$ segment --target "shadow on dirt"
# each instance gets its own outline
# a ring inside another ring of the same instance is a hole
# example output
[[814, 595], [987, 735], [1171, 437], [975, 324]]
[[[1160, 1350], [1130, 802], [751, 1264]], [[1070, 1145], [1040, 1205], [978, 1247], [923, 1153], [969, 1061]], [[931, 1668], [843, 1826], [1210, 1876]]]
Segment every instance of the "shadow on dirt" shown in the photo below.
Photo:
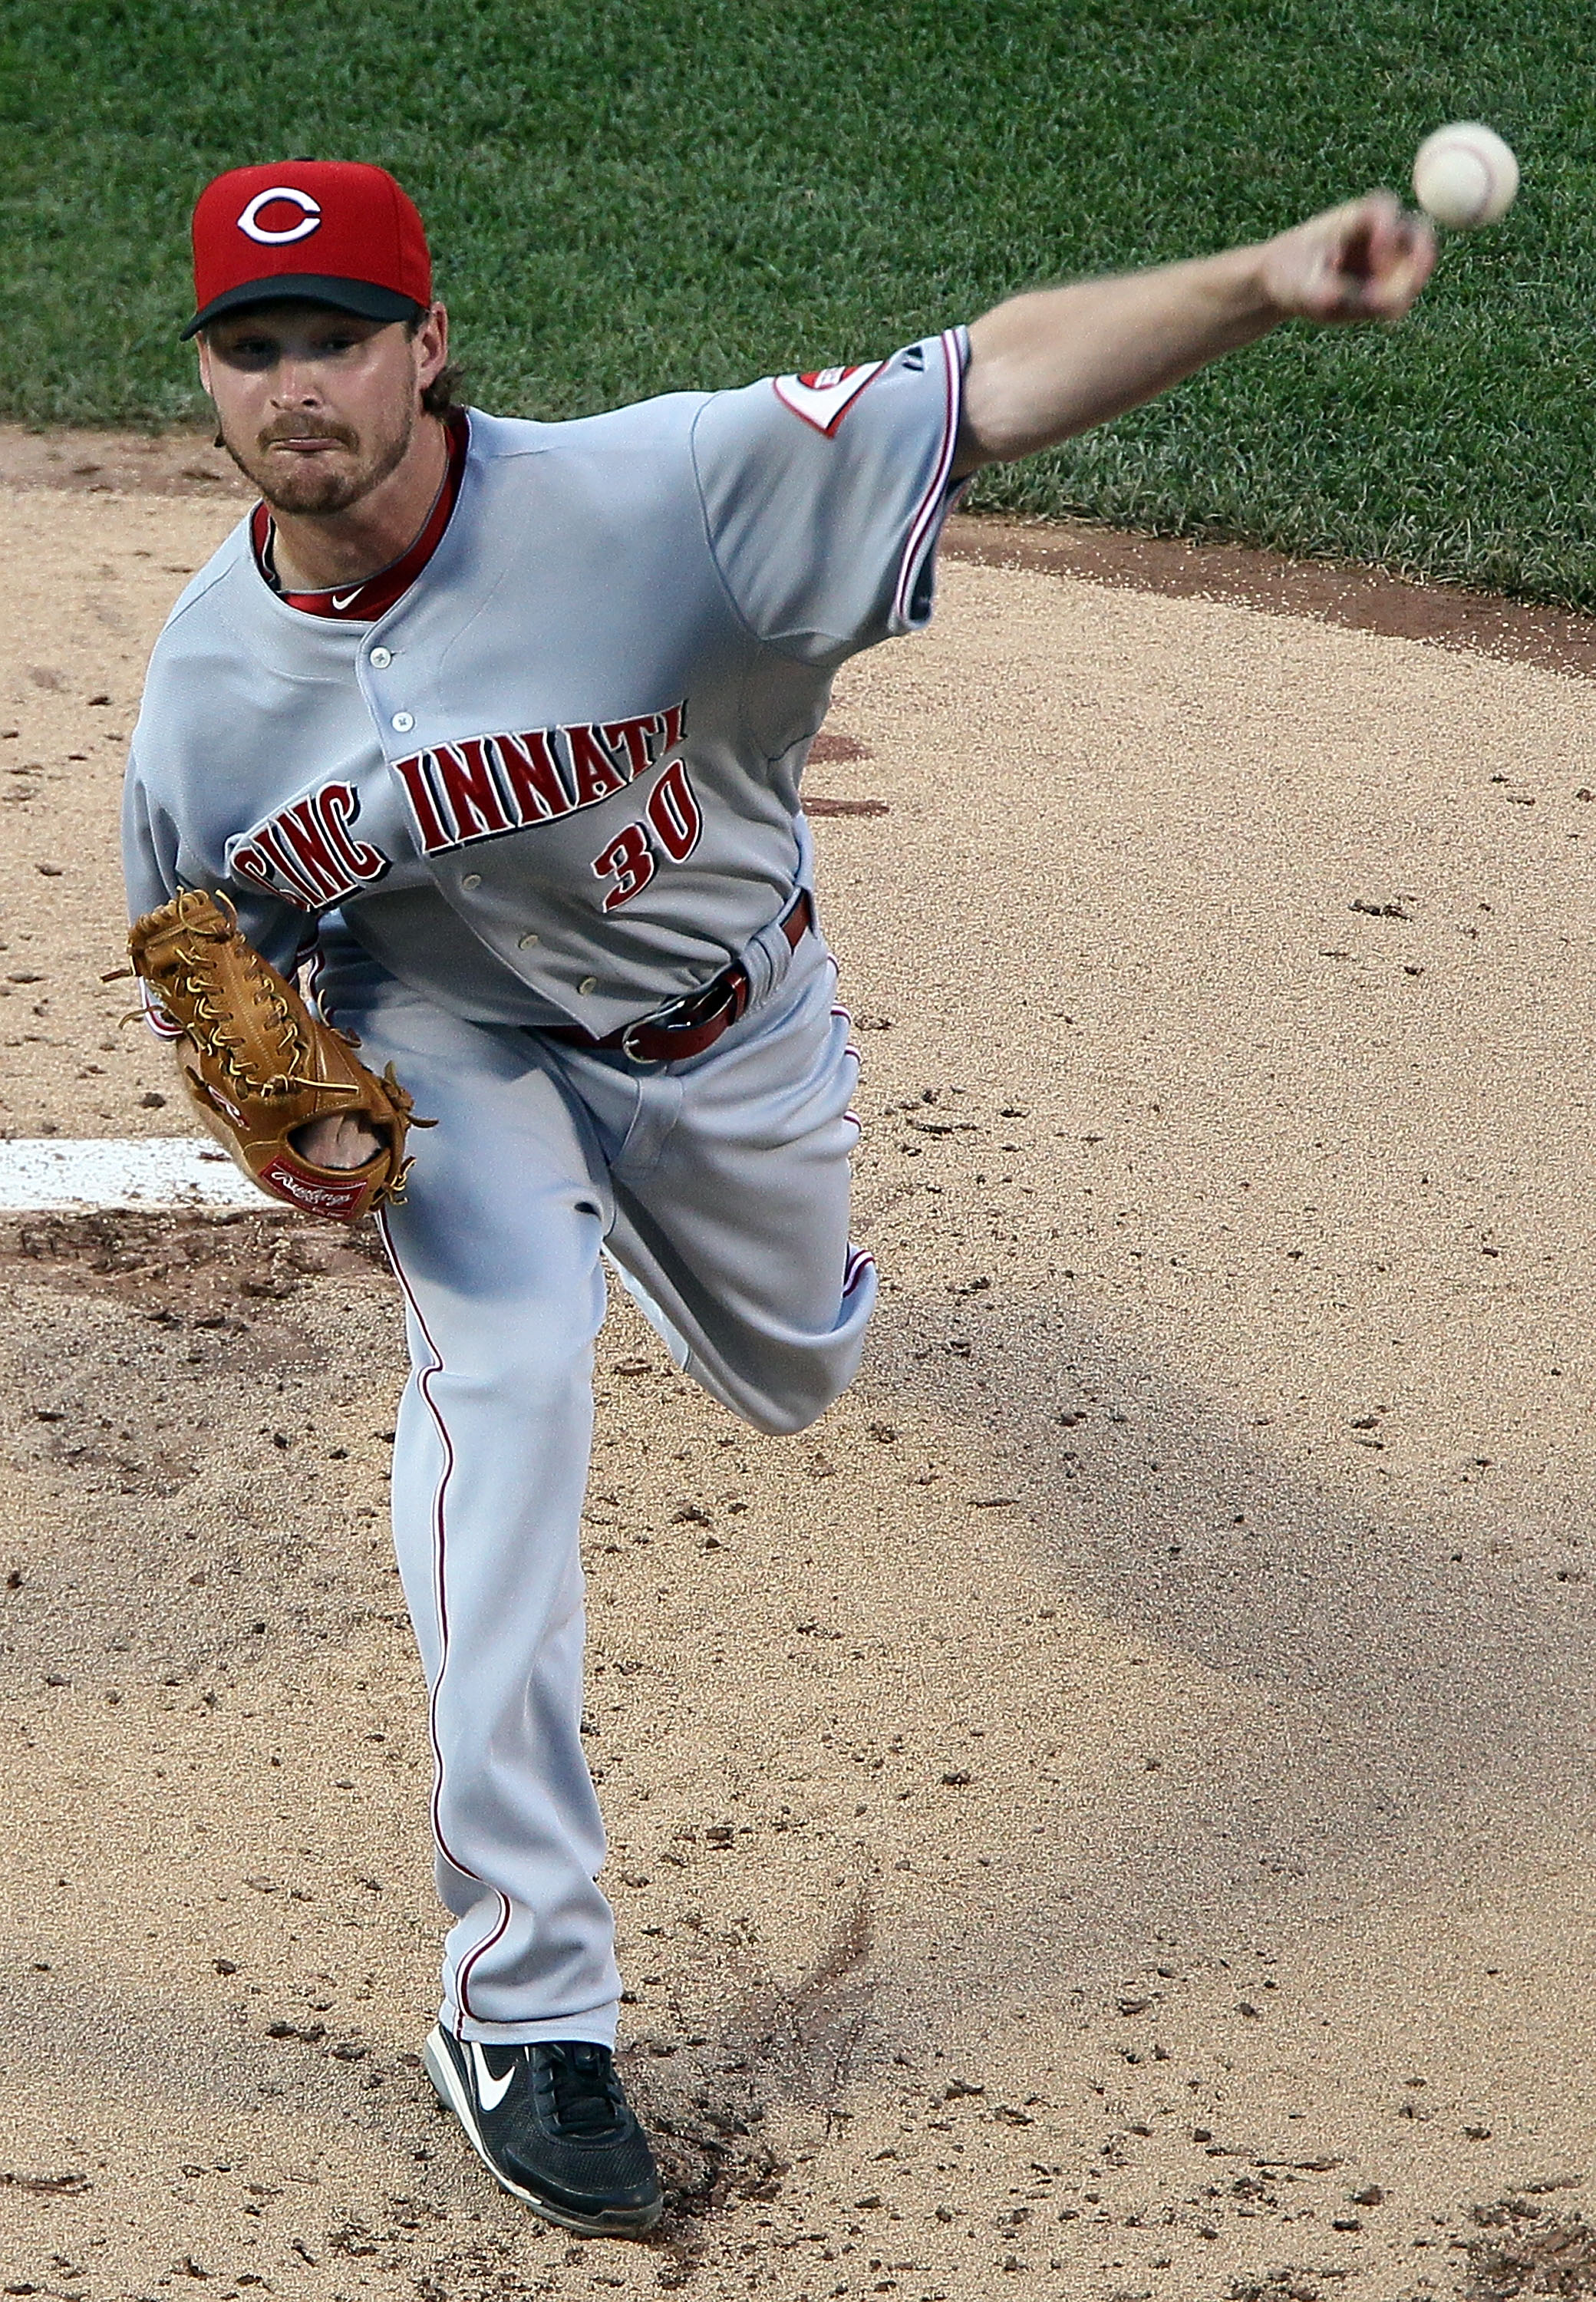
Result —
[[1216, 1751], [1205, 1811], [1192, 1817], [1193, 1838], [1212, 1844], [1239, 1831], [1270, 1876], [1331, 1878], [1360, 1892], [1393, 1854], [1449, 1843], [1466, 1809], [1523, 1817], [1525, 1788], [1571, 1827], [1591, 1811], [1586, 1747], [1593, 1628], [1587, 1582], [1567, 1564], [1579, 1529], [1535, 1528], [1524, 1480], [1481, 1508], [1477, 1539], [1449, 1529], [1420, 1472], [1366, 1491], [1350, 1466], [1331, 1462], [1312, 1481], [1272, 1453], [1269, 1438], [1181, 1378], [1040, 1294], [1012, 1298], [1001, 1325], [944, 1297], [902, 1298], [883, 1324], [867, 1395], [914, 1401], [962, 1425], [970, 1453], [959, 1467], [970, 1483], [983, 1455], [1032, 1510], [1036, 1548], [1067, 1589], [1121, 1631], [1256, 1692], [1249, 1701], [1280, 1722], [1251, 1747]]
[[1558, 2214], [1526, 2196], [1509, 2195], [1492, 2205], [1474, 2207], [1472, 2219], [1483, 2233], [1467, 2243], [1468, 2282], [1461, 2290], [1461, 2302], [1516, 2302], [1517, 2297], [1596, 2297], [1596, 2229], [1578, 2212]]
[[654, 2138], [668, 2200], [659, 2245], [670, 2259], [660, 2270], [661, 2285], [684, 2285], [693, 2276], [707, 2244], [709, 2221], [729, 2204], [776, 2197], [789, 2168], [762, 2132], [772, 2108], [797, 2108], [819, 2113], [828, 2135], [842, 2115], [841, 2101], [863, 2057], [876, 1985], [869, 1970], [872, 1920], [868, 1891], [861, 1889], [821, 1955], [794, 1985], [759, 1980], [730, 2009], [719, 2037], [683, 2050], [668, 2039], [643, 2035], [620, 2054], [628, 2090]]

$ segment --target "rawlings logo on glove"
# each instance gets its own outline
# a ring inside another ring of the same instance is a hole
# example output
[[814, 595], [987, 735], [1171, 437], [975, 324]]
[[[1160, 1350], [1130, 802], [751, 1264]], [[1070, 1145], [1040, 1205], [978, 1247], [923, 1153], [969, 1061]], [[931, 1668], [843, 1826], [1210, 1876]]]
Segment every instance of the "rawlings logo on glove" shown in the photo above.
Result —
[[[186, 889], [133, 924], [128, 938], [132, 968], [185, 1038], [180, 1051], [189, 1092], [204, 1123], [247, 1175], [270, 1195], [306, 1211], [350, 1222], [384, 1202], [400, 1203], [412, 1161], [404, 1154], [407, 1128], [433, 1122], [414, 1120], [412, 1101], [389, 1065], [380, 1079], [355, 1058], [353, 1039], [315, 1019], [294, 988], [246, 941], [227, 897]], [[349, 1120], [377, 1145], [358, 1165], [330, 1168], [307, 1156], [300, 1143], [319, 1122]]]

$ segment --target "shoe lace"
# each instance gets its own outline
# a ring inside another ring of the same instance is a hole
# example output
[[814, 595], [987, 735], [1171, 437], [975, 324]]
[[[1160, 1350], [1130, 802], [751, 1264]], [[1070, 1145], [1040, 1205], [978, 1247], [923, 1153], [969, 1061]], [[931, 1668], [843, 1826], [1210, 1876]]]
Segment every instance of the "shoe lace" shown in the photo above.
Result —
[[608, 2049], [595, 2044], [582, 2042], [547, 2047], [543, 2075], [553, 2099], [554, 2121], [561, 2132], [582, 2139], [593, 2138], [614, 2130], [625, 2114], [625, 2098]]

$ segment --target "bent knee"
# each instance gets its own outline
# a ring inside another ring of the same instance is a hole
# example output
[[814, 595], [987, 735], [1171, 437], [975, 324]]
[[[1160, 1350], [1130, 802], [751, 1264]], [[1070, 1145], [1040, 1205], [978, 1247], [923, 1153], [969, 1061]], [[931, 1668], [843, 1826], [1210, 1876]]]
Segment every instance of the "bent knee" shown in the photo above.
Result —
[[794, 1436], [811, 1427], [823, 1415], [832, 1401], [827, 1400], [816, 1406], [799, 1408], [772, 1407], [761, 1403], [760, 1407], [743, 1410], [743, 1418], [762, 1434], [771, 1436]]
[[839, 1370], [835, 1379], [765, 1388], [726, 1378], [715, 1381], [697, 1358], [689, 1361], [688, 1372], [707, 1390], [755, 1430], [770, 1436], [792, 1436], [802, 1432], [819, 1420], [849, 1387], [854, 1369]]

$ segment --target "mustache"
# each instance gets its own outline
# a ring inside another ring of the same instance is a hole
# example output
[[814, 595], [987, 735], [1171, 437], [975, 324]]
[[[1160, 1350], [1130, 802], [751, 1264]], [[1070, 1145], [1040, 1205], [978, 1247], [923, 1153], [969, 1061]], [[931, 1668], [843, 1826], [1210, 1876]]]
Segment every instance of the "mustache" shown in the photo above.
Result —
[[276, 442], [288, 440], [326, 439], [353, 450], [358, 448], [358, 436], [352, 427], [324, 420], [283, 417], [275, 420], [257, 434], [257, 446], [263, 450]]

